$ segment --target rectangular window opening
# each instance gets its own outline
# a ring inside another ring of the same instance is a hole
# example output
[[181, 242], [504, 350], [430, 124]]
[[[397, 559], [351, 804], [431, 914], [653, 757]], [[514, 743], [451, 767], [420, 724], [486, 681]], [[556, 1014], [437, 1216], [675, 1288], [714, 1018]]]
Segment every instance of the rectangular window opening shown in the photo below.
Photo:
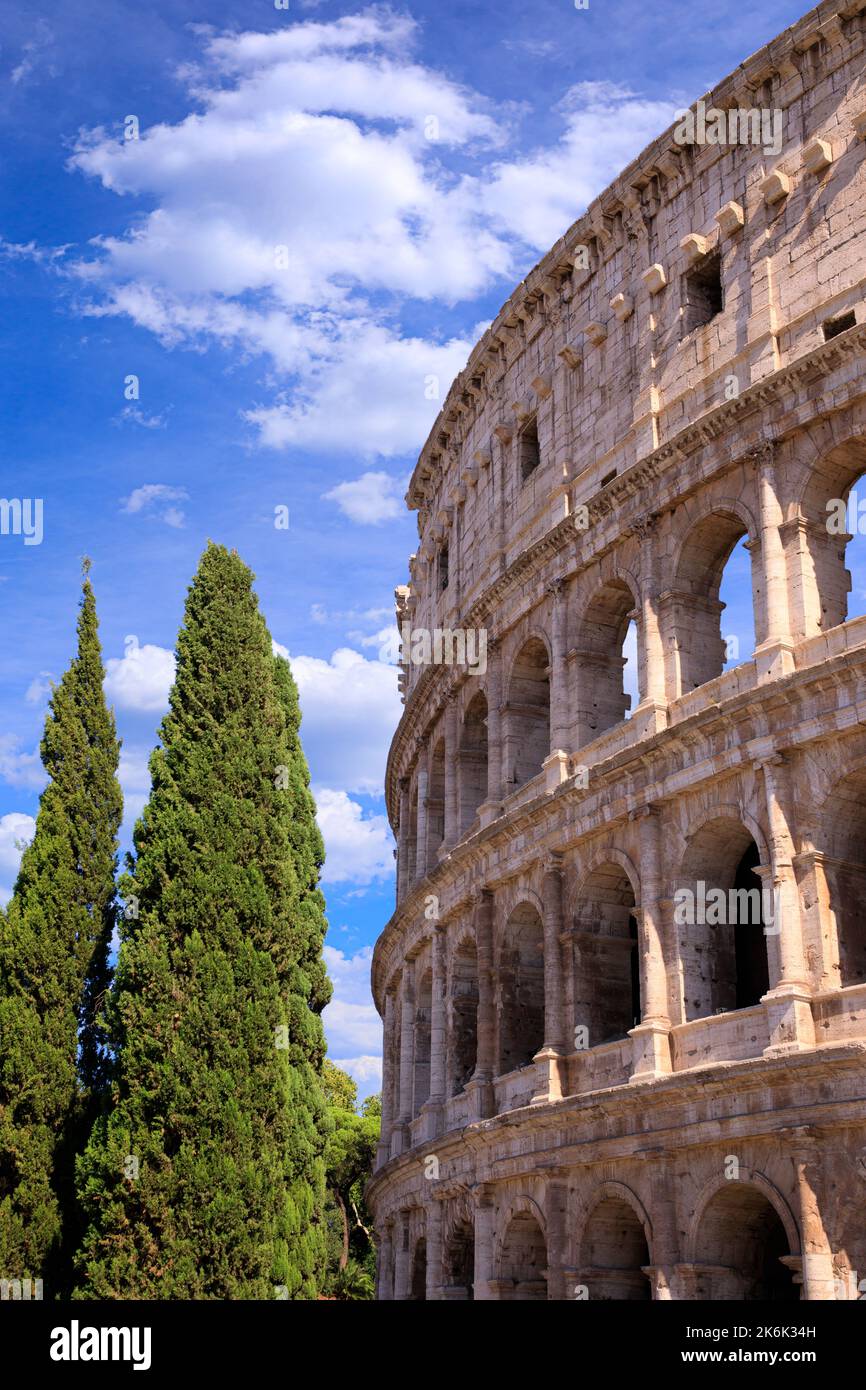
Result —
[[525, 482], [533, 474], [540, 464], [540, 450], [536, 418], [532, 418], [522, 429], [519, 436], [519, 456], [521, 481]]
[[721, 257], [716, 251], [701, 258], [683, 277], [683, 306], [682, 337], [686, 336], [697, 328], [706, 325], [724, 309]]
[[826, 321], [822, 327], [825, 342], [846, 331], [856, 326], [856, 316], [853, 310]]
[[439, 588], [441, 592], [448, 588], [449, 581], [449, 553], [448, 546], [446, 545], [439, 550], [438, 565]]

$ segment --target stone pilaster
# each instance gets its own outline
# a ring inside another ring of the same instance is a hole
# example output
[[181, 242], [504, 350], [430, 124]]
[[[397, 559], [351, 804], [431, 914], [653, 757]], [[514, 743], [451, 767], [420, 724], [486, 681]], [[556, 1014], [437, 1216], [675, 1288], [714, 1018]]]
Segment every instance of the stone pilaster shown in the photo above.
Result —
[[380, 1138], [377, 1147], [376, 1164], [377, 1168], [387, 1161], [391, 1152], [391, 1136], [395, 1114], [394, 1101], [398, 1066], [395, 1027], [396, 1010], [393, 992], [389, 990], [385, 994], [383, 1029], [383, 1055], [382, 1110], [380, 1128]]
[[791, 637], [786, 560], [780, 529], [783, 519], [775, 471], [775, 443], [768, 439], [755, 451], [760, 533], [760, 559], [765, 615], [765, 638], [756, 646], [755, 657], [759, 684], [776, 679], [793, 671], [793, 641]]
[[415, 1018], [415, 960], [406, 960], [404, 964], [401, 991], [400, 1046], [399, 1118], [401, 1150], [411, 1146], [410, 1128], [413, 1117]]
[[397, 870], [397, 902], [401, 901], [409, 889], [408, 876], [409, 849], [410, 795], [410, 782], [408, 777], [402, 777], [399, 782], [399, 789], [400, 793], [399, 804], [398, 845]]
[[557, 580], [548, 587], [552, 605], [551, 632], [550, 707], [551, 749], [543, 764], [545, 770], [547, 790], [552, 791], [568, 777], [568, 756], [567, 747], [570, 740], [570, 719], [567, 672], [567, 613], [564, 580]]
[[535, 1060], [539, 1063], [539, 1075], [543, 1079], [539, 1093], [533, 1097], [533, 1103], [544, 1103], [559, 1098], [567, 1091], [565, 1026], [563, 1000], [563, 975], [561, 937], [563, 929], [563, 874], [562, 855], [550, 852], [546, 857], [542, 883], [544, 948], [544, 986], [545, 990], [544, 1043]]
[[418, 762], [417, 785], [418, 808], [417, 814], [416, 859], [415, 877], [418, 882], [425, 877], [428, 871], [427, 858], [427, 834], [429, 771], [428, 759], [429, 753], [427, 742], [421, 742]]
[[770, 838], [771, 874], [772, 884], [773, 922], [765, 925], [770, 973], [770, 989], [765, 998], [770, 1036], [769, 1053], [798, 1051], [814, 1045], [814, 1024], [811, 1006], [811, 992], [803, 945], [799, 892], [793, 865], [794, 847], [789, 827], [790, 790], [788, 784], [788, 768], [782, 756], [777, 756], [762, 763]]
[[440, 859], [445, 857], [459, 838], [459, 811], [458, 758], [459, 726], [456, 693], [451, 690], [446, 697], [444, 726], [445, 730], [445, 827], [444, 840], [439, 852]]
[[502, 813], [503, 784], [502, 687], [502, 655], [500, 642], [488, 641], [486, 694], [488, 707], [487, 726], [487, 740], [488, 774], [486, 799], [477, 810], [481, 827], [489, 824]]
[[488, 1301], [493, 1297], [490, 1284], [494, 1277], [493, 1267], [495, 1235], [495, 1202], [492, 1188], [482, 1185], [475, 1191], [475, 1246], [474, 1297], [475, 1301]]
[[434, 1138], [442, 1131], [443, 1119], [443, 1109], [446, 1097], [447, 1010], [447, 980], [446, 957], [447, 933], [444, 925], [438, 924], [434, 929], [432, 941], [432, 980], [430, 1090], [429, 1099], [423, 1108], [426, 1118], [426, 1136], [428, 1140]]
[[640, 974], [641, 1022], [629, 1032], [634, 1044], [632, 1079], [656, 1077], [671, 1072], [670, 1034], [671, 1024], [669, 1014], [661, 884], [660, 814], [657, 808], [646, 805], [635, 814], [639, 826], [641, 883], [638, 917], [638, 943]]
[[493, 949], [493, 930], [494, 898], [492, 893], [486, 890], [480, 894], [475, 911], [475, 925], [478, 971], [477, 1056], [475, 1072], [465, 1088], [470, 1095], [470, 1119], [475, 1120], [486, 1118], [493, 1113], [493, 1080], [495, 1072], [495, 1015]]

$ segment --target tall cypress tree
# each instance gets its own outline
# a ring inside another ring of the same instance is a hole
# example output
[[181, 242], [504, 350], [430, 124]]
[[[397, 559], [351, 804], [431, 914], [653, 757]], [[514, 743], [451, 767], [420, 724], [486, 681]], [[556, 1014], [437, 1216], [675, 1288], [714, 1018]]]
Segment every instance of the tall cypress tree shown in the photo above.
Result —
[[74, 1203], [74, 1152], [85, 1136], [94, 1103], [104, 1080], [105, 1040], [98, 1014], [109, 981], [108, 954], [116, 915], [115, 872], [122, 797], [116, 776], [120, 750], [113, 715], [106, 707], [102, 685], [104, 675], [94, 597], [85, 560], [83, 591], [77, 627], [77, 654], [52, 695], [40, 752], [49, 780], [40, 800], [34, 839], [24, 853], [12, 900], [0, 926], [0, 1272], [5, 1277], [44, 1278], [48, 1296], [68, 1293], [71, 1248], [76, 1238]]
[[107, 1011], [115, 1060], [110, 1105], [98, 1120], [79, 1166], [79, 1191], [90, 1222], [79, 1254], [79, 1297], [167, 1299], [315, 1297], [323, 1254], [322, 1159], [327, 1121], [317, 1076], [323, 1050], [319, 1010], [329, 991], [321, 963], [322, 903], [316, 884], [321, 854], [291, 702], [290, 674], [278, 666], [252, 587], [252, 575], [235, 554], [210, 543], [189, 591], [177, 652], [176, 679], [151, 765], [152, 793], [135, 833], [116, 979]]

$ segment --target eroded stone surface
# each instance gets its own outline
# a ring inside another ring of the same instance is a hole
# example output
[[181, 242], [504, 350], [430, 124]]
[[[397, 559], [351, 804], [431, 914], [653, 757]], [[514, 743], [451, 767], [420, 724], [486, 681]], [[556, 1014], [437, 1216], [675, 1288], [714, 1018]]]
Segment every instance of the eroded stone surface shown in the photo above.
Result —
[[[419, 514], [419, 547], [398, 597], [398, 622], [411, 632], [463, 634], [463, 663], [407, 662], [402, 677], [406, 707], [389, 756], [386, 797], [398, 844], [398, 906], [375, 948], [372, 985], [385, 1028], [382, 1142], [369, 1195], [379, 1241], [379, 1298], [857, 1298], [866, 1256], [866, 617], [849, 617], [845, 535], [828, 527], [828, 509], [866, 470], [865, 146], [861, 136], [865, 13], [825, 3], [743, 65], [706, 100], [717, 107], [764, 105], [782, 113], [782, 150], [771, 158], [753, 145], [677, 147], [669, 130], [604, 193], [513, 294], [454, 385], [413, 474], [407, 501]], [[728, 632], [718, 594], [725, 561], [743, 536], [751, 558], [755, 656], [722, 674]], [[640, 698], [631, 712], [622, 684], [623, 637], [636, 623]], [[760, 904], [760, 919], [743, 923], [744, 904]], [[765, 201], [770, 172], [785, 195]]]

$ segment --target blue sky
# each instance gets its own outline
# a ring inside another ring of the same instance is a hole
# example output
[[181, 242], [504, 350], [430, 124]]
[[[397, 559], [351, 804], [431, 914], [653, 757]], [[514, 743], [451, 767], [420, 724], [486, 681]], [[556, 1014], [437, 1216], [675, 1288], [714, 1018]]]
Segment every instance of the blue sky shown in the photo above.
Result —
[[[320, 0], [211, 5], [189, 0], [141, 5], [80, 0], [44, 11], [7, 0], [0, 19], [0, 387], [2, 398], [1, 496], [44, 499], [44, 538], [38, 546], [0, 535], [0, 894], [7, 897], [42, 786], [37, 751], [47, 692], [71, 656], [82, 554], [91, 555], [110, 693], [123, 739], [127, 830], [147, 795], [146, 762], [165, 703], [187, 583], [208, 537], [236, 547], [252, 568], [273, 638], [289, 652], [301, 692], [305, 742], [327, 845], [328, 961], [337, 991], [326, 1018], [332, 1055], [356, 1074], [363, 1094], [376, 1087], [380, 1035], [368, 988], [370, 947], [393, 906], [393, 854], [380, 791], [387, 745], [399, 712], [395, 674], [380, 655], [417, 530], [401, 501], [407, 476], [437, 408], [426, 382], [438, 377], [440, 400], [478, 333], [529, 268], [620, 169], [687, 104], [802, 13], [799, 2], [741, 6], [594, 0], [582, 11], [567, 0], [362, 8]], [[289, 507], [289, 530], [274, 527], [275, 507]]]

